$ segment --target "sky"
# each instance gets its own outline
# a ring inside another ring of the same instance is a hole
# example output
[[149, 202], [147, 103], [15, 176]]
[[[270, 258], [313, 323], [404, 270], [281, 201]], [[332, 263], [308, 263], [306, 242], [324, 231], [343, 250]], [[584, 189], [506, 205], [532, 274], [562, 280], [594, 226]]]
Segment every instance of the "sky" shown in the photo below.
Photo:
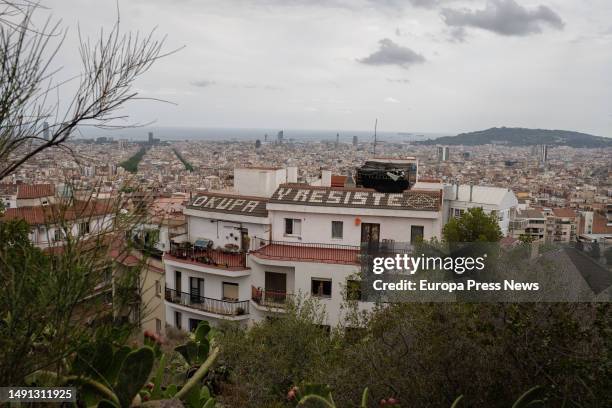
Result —
[[[166, 36], [165, 50], [180, 50], [156, 63], [134, 86], [140, 97], [162, 99], [173, 103], [139, 100], [124, 109], [134, 123], [154, 122], [158, 126], [221, 127], [359, 130], [372, 129], [376, 118], [383, 131], [456, 133], [500, 126], [574, 130], [612, 137], [612, 0], [178, 0], [119, 0], [122, 30], [147, 32], [155, 27], [158, 37]], [[68, 29], [68, 36], [54, 64], [61, 69], [58, 78], [69, 77], [79, 72], [77, 26], [83, 35], [95, 38], [101, 28], [110, 28], [117, 16], [117, 3], [106, 0], [42, 0], [43, 6]]]

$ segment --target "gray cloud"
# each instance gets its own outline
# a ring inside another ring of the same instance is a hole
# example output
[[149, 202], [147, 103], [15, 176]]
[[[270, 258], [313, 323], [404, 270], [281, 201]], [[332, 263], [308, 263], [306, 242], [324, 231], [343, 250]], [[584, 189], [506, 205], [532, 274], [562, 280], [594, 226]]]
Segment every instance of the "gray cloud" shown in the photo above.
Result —
[[564, 23], [560, 16], [547, 6], [541, 5], [536, 8], [530, 9], [521, 6], [514, 0], [489, 0], [483, 10], [453, 9], [443, 9], [441, 15], [446, 24], [453, 27], [474, 27], [494, 32], [501, 35], [512, 36], [524, 36], [542, 32], [542, 26], [546, 25], [559, 30], [563, 29]]
[[396, 65], [403, 68], [407, 68], [412, 65], [426, 62], [426, 58], [409, 48], [398, 45], [388, 38], [384, 38], [379, 41], [380, 46], [378, 50], [367, 57], [358, 60], [358, 62], [369, 65]]
[[215, 84], [215, 82], [214, 81], [206, 80], [196, 80], [191, 82], [191, 85], [198, 87], [207, 87]]

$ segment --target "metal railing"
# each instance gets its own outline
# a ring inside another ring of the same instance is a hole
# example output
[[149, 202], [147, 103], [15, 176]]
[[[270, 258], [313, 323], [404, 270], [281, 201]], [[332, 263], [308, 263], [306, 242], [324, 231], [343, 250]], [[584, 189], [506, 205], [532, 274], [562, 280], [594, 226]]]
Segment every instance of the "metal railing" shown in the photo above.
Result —
[[257, 288], [254, 286], [252, 286], [252, 300], [259, 305], [269, 307], [282, 308], [286, 307], [287, 303], [292, 300], [293, 294], [281, 291], [266, 290], [261, 288]]
[[174, 257], [217, 267], [230, 268], [246, 268], [246, 253], [242, 251], [234, 251], [206, 248], [202, 248], [194, 247], [190, 245], [188, 246], [171, 243], [169, 254]]
[[183, 292], [177, 292], [175, 289], [165, 288], [165, 299], [170, 302], [206, 312], [228, 316], [236, 316], [249, 314], [249, 301], [235, 301], [214, 299]]
[[324, 262], [355, 264], [359, 262], [360, 247], [356, 246], [336, 244], [316, 243], [308, 243], [266, 240], [257, 237], [255, 243], [257, 249], [250, 251], [254, 254], [265, 258], [274, 259], [288, 259], [305, 261]]

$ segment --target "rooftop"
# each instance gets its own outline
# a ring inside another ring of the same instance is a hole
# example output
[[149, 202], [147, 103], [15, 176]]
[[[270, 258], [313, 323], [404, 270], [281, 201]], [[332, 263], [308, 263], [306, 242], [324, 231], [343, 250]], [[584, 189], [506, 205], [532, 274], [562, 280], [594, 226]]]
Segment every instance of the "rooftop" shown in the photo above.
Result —
[[112, 203], [106, 200], [102, 201], [92, 201], [88, 202], [78, 201], [71, 206], [54, 205], [46, 206], [31, 206], [7, 209], [0, 219], [5, 221], [22, 219], [30, 225], [37, 225], [52, 224], [60, 220], [69, 221], [114, 213]]
[[328, 187], [318, 187], [301, 184], [282, 184], [274, 193], [270, 199], [270, 203], [283, 203], [316, 206], [337, 207], [395, 209], [429, 211], [439, 211], [441, 206], [442, 194], [441, 190], [407, 190], [401, 193], [381, 193], [372, 189], [360, 188]]
[[266, 207], [268, 201], [266, 198], [225, 193], [219, 193], [207, 192], [198, 195], [187, 207], [193, 209], [216, 212], [237, 214], [260, 217], [267, 217], [268, 213]]
[[55, 195], [55, 187], [51, 184], [38, 184], [30, 185], [26, 184], [22, 184], [18, 186], [17, 193], [17, 199], [31, 199], [47, 197]]

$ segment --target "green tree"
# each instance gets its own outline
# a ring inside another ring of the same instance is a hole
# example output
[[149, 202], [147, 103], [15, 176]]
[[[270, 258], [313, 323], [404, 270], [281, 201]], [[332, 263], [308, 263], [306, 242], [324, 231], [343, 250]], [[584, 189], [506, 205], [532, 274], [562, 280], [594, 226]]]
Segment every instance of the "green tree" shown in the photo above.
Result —
[[489, 215], [484, 212], [482, 208], [477, 207], [466, 210], [460, 217], [451, 218], [448, 223], [444, 226], [443, 233], [443, 237], [446, 242], [498, 242], [503, 236], [499, 227], [498, 220], [495, 215]]

